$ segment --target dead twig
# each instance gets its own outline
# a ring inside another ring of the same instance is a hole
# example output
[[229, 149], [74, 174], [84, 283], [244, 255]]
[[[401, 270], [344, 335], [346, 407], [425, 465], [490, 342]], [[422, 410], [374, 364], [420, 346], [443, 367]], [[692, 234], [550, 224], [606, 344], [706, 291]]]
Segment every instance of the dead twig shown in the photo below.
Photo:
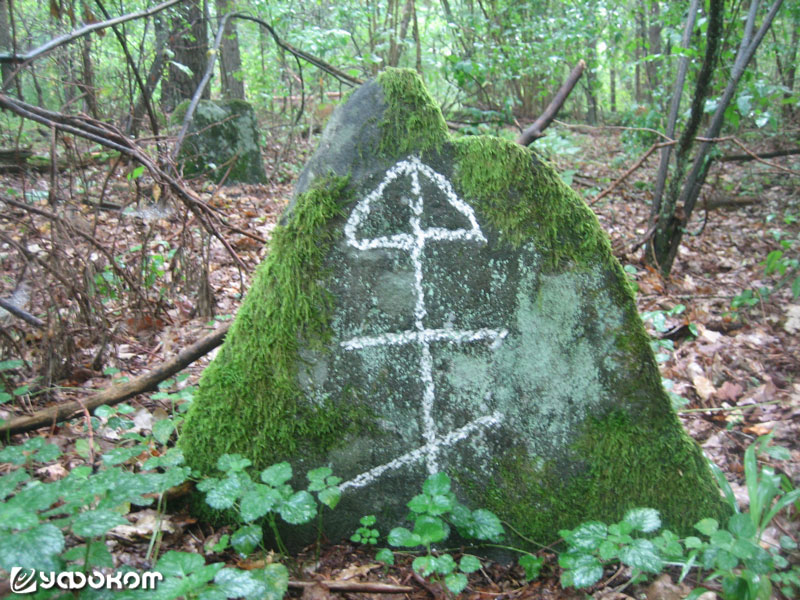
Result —
[[288, 588], [301, 589], [309, 588], [318, 585], [322, 586], [331, 591], [361, 593], [387, 593], [391, 594], [395, 593], [399, 594], [410, 593], [414, 591], [414, 587], [395, 584], [391, 584], [379, 582], [359, 582], [328, 580], [318, 581], [302, 581], [290, 580], [288, 584]]
[[673, 140], [666, 142], [654, 143], [632, 166], [608, 187], [595, 197], [587, 204], [592, 205], [615, 190], [618, 186], [621, 183], [641, 166], [650, 155], [658, 149], [676, 144], [678, 141]]
[[8, 436], [29, 431], [70, 419], [86, 410], [93, 411], [101, 405], [114, 405], [141, 393], [155, 390], [160, 382], [180, 371], [221, 344], [230, 326], [225, 325], [199, 340], [159, 366], [144, 374], [133, 378], [125, 383], [114, 385], [81, 401], [68, 402], [42, 409], [29, 416], [15, 418], [0, 426], [0, 435]]

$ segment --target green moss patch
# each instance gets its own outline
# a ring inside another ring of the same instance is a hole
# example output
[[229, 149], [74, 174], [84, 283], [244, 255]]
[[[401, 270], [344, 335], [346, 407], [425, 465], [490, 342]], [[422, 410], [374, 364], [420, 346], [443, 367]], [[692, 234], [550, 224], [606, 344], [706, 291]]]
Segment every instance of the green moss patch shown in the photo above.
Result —
[[524, 450], [509, 453], [497, 462], [497, 480], [491, 485], [480, 488], [470, 483], [484, 499], [486, 506], [511, 523], [527, 538], [543, 544], [555, 542], [559, 529], [572, 528], [590, 519], [601, 519], [608, 523], [619, 521], [630, 508], [654, 507], [659, 510], [665, 527], [681, 535], [691, 534], [694, 523], [709, 516], [724, 521], [730, 513], [713, 481], [708, 465], [696, 445], [684, 432], [674, 415], [665, 415], [661, 420], [633, 423], [630, 415], [623, 411], [614, 411], [604, 417], [588, 419], [570, 450], [569, 462], [573, 464], [574, 474], [564, 477], [564, 466], [552, 459], [538, 461], [528, 456]]
[[237, 452], [252, 459], [256, 468], [262, 468], [302, 450], [317, 455], [332, 447], [351, 423], [354, 409], [339, 408], [331, 402], [315, 405], [302, 401], [303, 393], [297, 384], [298, 352], [300, 345], [322, 348], [329, 336], [328, 321], [332, 299], [318, 281], [322, 276], [322, 262], [336, 234], [327, 224], [341, 212], [341, 205], [347, 201], [345, 177], [319, 180], [312, 190], [300, 196], [286, 224], [275, 229], [267, 258], [258, 269], [252, 286], [235, 319], [219, 354], [202, 375], [197, 398], [187, 416], [180, 442], [190, 465], [202, 472], [212, 472], [220, 454]]

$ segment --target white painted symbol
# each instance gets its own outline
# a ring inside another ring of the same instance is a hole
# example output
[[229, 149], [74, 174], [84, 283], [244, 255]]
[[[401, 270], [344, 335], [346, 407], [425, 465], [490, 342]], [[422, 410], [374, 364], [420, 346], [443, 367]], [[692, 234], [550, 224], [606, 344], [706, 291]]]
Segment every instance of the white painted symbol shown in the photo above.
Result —
[[[444, 241], [464, 240], [485, 244], [486, 239], [477, 223], [473, 209], [457, 196], [448, 180], [415, 157], [392, 166], [378, 187], [358, 203], [352, 212], [345, 227], [345, 234], [348, 244], [360, 250], [392, 248], [409, 252], [414, 270], [414, 285], [416, 294], [414, 329], [395, 333], [386, 333], [374, 336], [356, 337], [340, 343], [345, 350], [358, 350], [371, 347], [416, 344], [420, 349], [419, 375], [424, 387], [422, 402], [422, 424], [424, 445], [382, 465], [376, 467], [340, 485], [341, 489], [358, 488], [368, 485], [387, 471], [424, 460], [429, 475], [438, 471], [438, 455], [441, 448], [449, 447], [466, 438], [481, 427], [499, 425], [503, 416], [497, 412], [479, 418], [454, 431], [440, 437], [433, 418], [435, 387], [433, 379], [433, 362], [430, 347], [432, 342], [445, 342], [459, 344], [488, 340], [492, 341], [492, 348], [498, 347], [509, 331], [505, 329], [454, 330], [449, 328], [427, 329], [423, 322], [427, 314], [422, 284], [423, 276], [422, 257], [427, 240]], [[371, 203], [382, 198], [387, 185], [402, 176], [409, 176], [411, 180], [411, 215], [409, 221], [412, 233], [401, 233], [369, 239], [358, 239], [357, 232], [370, 213]], [[436, 227], [421, 228], [421, 218], [424, 208], [424, 199], [421, 192], [420, 175], [426, 177], [445, 197], [450, 205], [468, 220], [470, 228], [449, 229]]]

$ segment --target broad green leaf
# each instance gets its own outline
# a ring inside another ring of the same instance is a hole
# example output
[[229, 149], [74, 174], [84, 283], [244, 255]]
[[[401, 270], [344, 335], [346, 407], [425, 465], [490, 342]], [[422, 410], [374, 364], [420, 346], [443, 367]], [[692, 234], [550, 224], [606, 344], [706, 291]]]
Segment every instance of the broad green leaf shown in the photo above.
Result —
[[129, 523], [119, 513], [109, 510], [90, 510], [79, 514], [73, 519], [72, 526], [73, 532], [80, 537], [89, 538], [99, 537], [115, 527], [119, 525], [124, 525]]
[[710, 538], [710, 542], [715, 545], [721, 547], [726, 547], [733, 543], [733, 537], [729, 531], [723, 530], [718, 530], [711, 534]]
[[215, 575], [214, 581], [220, 588], [228, 598], [250, 598], [263, 597], [266, 587], [263, 583], [254, 578], [250, 571], [228, 568], [224, 568]]
[[439, 518], [426, 515], [421, 515], [416, 519], [413, 532], [421, 539], [424, 545], [435, 544], [447, 538], [449, 532], [447, 525]]
[[267, 564], [263, 569], [254, 570], [250, 572], [253, 577], [264, 584], [265, 588], [258, 600], [282, 600], [286, 594], [288, 589], [289, 575], [287, 568], [283, 565], [278, 563]]
[[54, 524], [46, 523], [27, 530], [0, 536], [0, 568], [10, 572], [14, 566], [47, 571], [58, 570], [57, 556], [64, 550], [64, 538], [62, 532]]
[[232, 534], [231, 539], [231, 544], [237, 552], [245, 556], [251, 554], [258, 546], [262, 539], [263, 533], [262, 528], [258, 525], [250, 524], [242, 527]]
[[391, 550], [387, 548], [383, 548], [377, 552], [374, 559], [387, 565], [394, 565], [394, 554]]
[[435, 571], [436, 564], [435, 557], [427, 555], [415, 558], [412, 563], [412, 567], [414, 571], [426, 577]]
[[215, 485], [208, 490], [206, 496], [206, 503], [213, 508], [221, 510], [227, 509], [232, 507], [242, 491], [242, 487], [238, 478], [228, 476], [222, 480], [218, 480]]
[[705, 518], [695, 524], [695, 530], [696, 529], [705, 535], [710, 536], [718, 530], [719, 524], [715, 519], [709, 518]]
[[282, 462], [271, 466], [261, 472], [261, 480], [265, 483], [274, 487], [277, 487], [287, 482], [292, 476], [292, 470], [291, 465], [287, 462]]
[[[175, 429], [175, 425], [172, 419], [163, 419], [154, 423], [152, 429], [153, 438], [159, 443], [163, 445], [166, 445]], [[220, 469], [225, 471], [228, 469]]]
[[263, 516], [274, 509], [282, 499], [279, 494], [274, 488], [261, 484], [254, 484], [252, 488], [248, 489], [242, 496], [240, 504], [240, 515], [245, 522], [250, 522]]
[[578, 588], [590, 586], [599, 581], [603, 574], [603, 568], [600, 562], [593, 556], [586, 554], [576, 555], [572, 568], [562, 574], [562, 585], [564, 585], [564, 575], [568, 575], [568, 583], [566, 587], [573, 587]]
[[[459, 568], [462, 572], [467, 573], [471, 573], [476, 571], [480, 569], [481, 565], [480, 560], [476, 557], [472, 555], [464, 554], [459, 562]], [[529, 555], [524, 555], [520, 560], [520, 564], [522, 564], [524, 558], [531, 556]]]
[[238, 454], [224, 454], [217, 459], [217, 469], [224, 472], [240, 472], [253, 464], [250, 460]]
[[736, 556], [724, 549], [719, 549], [719, 550], [715, 558], [716, 567], [722, 570], [727, 571], [734, 569], [738, 565], [739, 561]]
[[605, 539], [608, 532], [607, 524], [597, 521], [590, 521], [580, 525], [565, 536], [566, 542], [574, 548], [582, 550], [593, 550], [599, 547], [600, 543]]
[[147, 448], [143, 444], [130, 447], [116, 447], [102, 455], [102, 461], [107, 465], [112, 466], [122, 464], [141, 454]]
[[387, 538], [389, 544], [396, 547], [413, 547], [420, 546], [422, 543], [420, 536], [413, 533], [409, 530], [403, 527], [398, 527], [391, 530]]
[[454, 594], [459, 594], [466, 588], [468, 581], [466, 576], [462, 573], [451, 573], [445, 576], [445, 584], [450, 591]]
[[413, 512], [419, 514], [427, 514], [431, 506], [431, 498], [426, 494], [418, 494], [411, 499], [407, 504], [408, 508]]
[[649, 508], [634, 508], [627, 512], [623, 520], [631, 525], [634, 529], [646, 533], [654, 532], [661, 527], [661, 520], [657, 510]]
[[445, 575], [451, 573], [455, 570], [457, 566], [453, 557], [449, 554], [446, 553], [434, 558], [435, 566], [435, 572], [441, 575]]
[[472, 524], [469, 532], [471, 536], [479, 540], [496, 541], [505, 533], [499, 518], [495, 514], [488, 510], [484, 509], [477, 509], [472, 512]]
[[635, 539], [631, 544], [621, 548], [619, 555], [621, 562], [630, 566], [641, 570], [645, 572], [656, 573], [660, 572], [663, 567], [663, 563], [658, 555], [657, 550], [653, 543], [649, 540], [643, 539]]
[[734, 535], [741, 538], [753, 538], [756, 534], [756, 528], [748, 514], [734, 514], [730, 519], [728, 523], [728, 530]]
[[[0, 501], [1, 501], [14, 492], [18, 485], [30, 479], [30, 475], [23, 469], [18, 469], [0, 477]], [[6, 525], [5, 523], [0, 523], [0, 528]]]
[[[332, 469], [329, 467], [321, 467], [311, 470], [307, 473], [307, 477], [310, 482], [319, 482], [323, 484], [325, 483], [325, 479], [332, 474]], [[315, 489], [310, 491], [316, 491]]]
[[320, 502], [331, 509], [335, 509], [341, 499], [342, 493], [338, 487], [327, 487], [319, 492], [318, 497]]
[[429, 496], [442, 495], [446, 494], [450, 491], [451, 483], [450, 478], [444, 473], [437, 473], [427, 478], [423, 485], [423, 492]]
[[287, 500], [280, 504], [278, 511], [284, 521], [291, 524], [303, 524], [309, 522], [317, 513], [316, 503], [313, 497], [309, 492], [302, 490], [294, 494]]
[[612, 559], [617, 558], [618, 554], [619, 548], [617, 544], [609, 540], [604, 540], [598, 548], [598, 553], [601, 559], [606, 561]]
[[[113, 567], [113, 558], [103, 541], [94, 541], [89, 544], [88, 557], [88, 567]], [[68, 549], [61, 557], [66, 561], [73, 562], [83, 566], [87, 551], [87, 547], [84, 543]]]

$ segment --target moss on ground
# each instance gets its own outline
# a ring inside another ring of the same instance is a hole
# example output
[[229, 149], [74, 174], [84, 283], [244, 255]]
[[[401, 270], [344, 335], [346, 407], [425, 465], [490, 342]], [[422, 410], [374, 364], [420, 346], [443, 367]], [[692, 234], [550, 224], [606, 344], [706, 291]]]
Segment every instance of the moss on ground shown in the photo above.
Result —
[[196, 399], [189, 411], [180, 441], [190, 466], [204, 473], [214, 472], [217, 458], [222, 454], [237, 452], [250, 458], [258, 469], [302, 451], [315, 455], [323, 453], [341, 440], [342, 434], [363, 412], [356, 407], [344, 408], [330, 401], [320, 406], [301, 401], [303, 393], [297, 382], [298, 350], [301, 344], [322, 349], [330, 335], [328, 322], [332, 300], [318, 281], [322, 276], [322, 262], [336, 234], [327, 224], [338, 215], [347, 199], [345, 177], [318, 180], [313, 188], [301, 196], [285, 225], [276, 227], [267, 257], [258, 270], [251, 288], [234, 321], [219, 354], [203, 373]]

